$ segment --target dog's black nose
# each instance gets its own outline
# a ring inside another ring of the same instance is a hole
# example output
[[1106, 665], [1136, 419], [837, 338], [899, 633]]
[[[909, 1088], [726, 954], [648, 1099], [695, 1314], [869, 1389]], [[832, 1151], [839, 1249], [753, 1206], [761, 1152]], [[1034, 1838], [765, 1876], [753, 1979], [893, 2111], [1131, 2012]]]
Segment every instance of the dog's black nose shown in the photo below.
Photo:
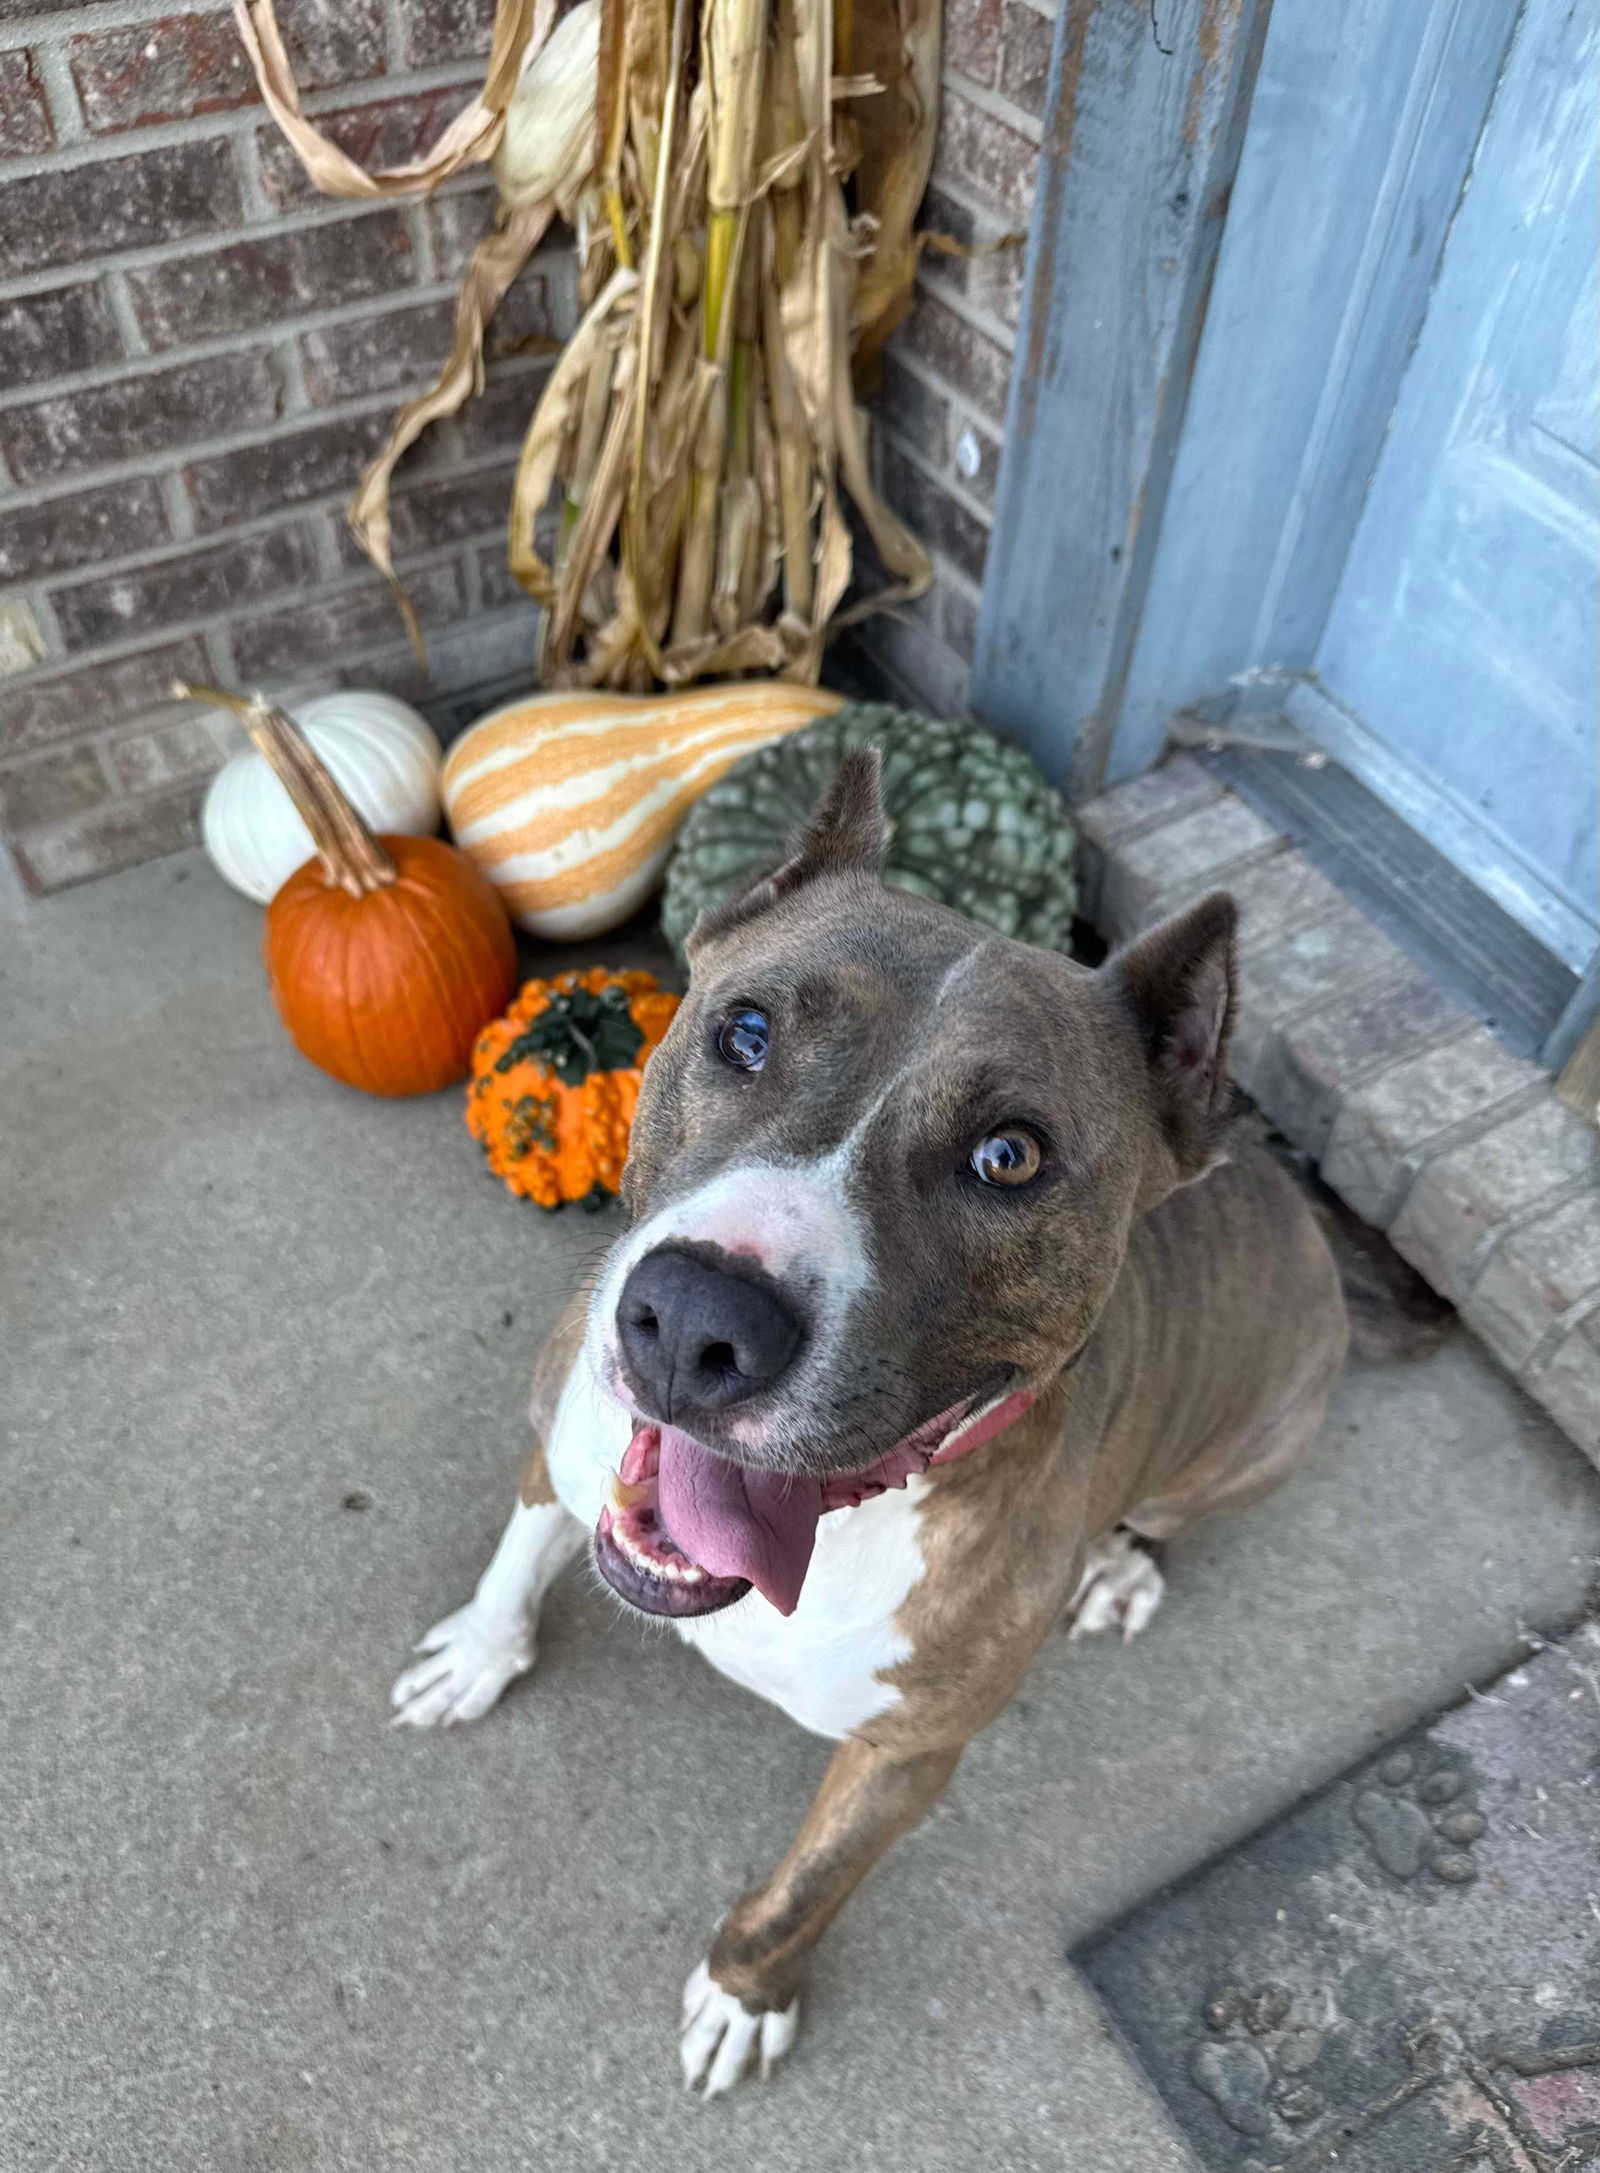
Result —
[[761, 1282], [711, 1266], [687, 1252], [666, 1245], [647, 1254], [628, 1275], [616, 1312], [624, 1365], [651, 1416], [672, 1424], [743, 1401], [775, 1382], [792, 1362], [802, 1339], [801, 1323], [771, 1288]]

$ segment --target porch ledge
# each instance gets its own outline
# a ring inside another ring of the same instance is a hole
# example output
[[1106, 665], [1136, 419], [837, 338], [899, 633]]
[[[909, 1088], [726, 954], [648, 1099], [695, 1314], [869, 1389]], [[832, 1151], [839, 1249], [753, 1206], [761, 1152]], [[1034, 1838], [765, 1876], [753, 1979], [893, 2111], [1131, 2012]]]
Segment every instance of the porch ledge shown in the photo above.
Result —
[[1292, 1143], [1316, 1156], [1326, 1182], [1450, 1301], [1505, 1367], [1590, 1458], [1600, 1466], [1600, 1139], [1556, 1101], [1548, 1074], [1510, 1053], [1481, 1022], [1463, 1010], [1270, 824], [1189, 757], [1181, 756], [1077, 809], [1084, 912], [1111, 941], [1121, 941], [1216, 887], [1232, 892], [1241, 910], [1239, 996], [1232, 1068], [1237, 1081]]

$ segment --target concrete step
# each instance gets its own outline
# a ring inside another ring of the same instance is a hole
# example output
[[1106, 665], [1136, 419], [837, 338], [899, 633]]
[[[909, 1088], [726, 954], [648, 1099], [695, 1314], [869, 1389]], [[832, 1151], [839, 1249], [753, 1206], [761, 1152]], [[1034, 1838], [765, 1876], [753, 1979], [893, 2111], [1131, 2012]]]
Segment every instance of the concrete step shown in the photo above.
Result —
[[58, 898], [0, 937], [7, 1388], [0, 1580], [10, 1638], [0, 1689], [4, 1915], [14, 1934], [0, 1949], [0, 2167], [402, 2169], [424, 2173], [671, 2163], [685, 2173], [727, 2166], [1168, 2173], [1184, 2151], [1065, 1958], [1066, 1948], [1519, 1656], [1522, 1637], [1576, 1615], [1600, 1547], [1600, 1479], [1462, 1334], [1417, 1366], [1352, 1368], [1309, 1469], [1269, 1502], [1174, 1553], [1168, 1606], [1133, 1647], [1053, 1644], [1013, 1708], [972, 1750], [943, 1807], [863, 1889], [823, 1948], [799, 2048], [772, 2084], [703, 2110], [678, 2094], [673, 2026], [678, 1987], [730, 1898], [784, 1849], [828, 1752], [667, 1640], [638, 1633], [580, 1572], [551, 1601], [537, 1674], [482, 1725], [431, 1738], [387, 1729], [386, 1691], [412, 1637], [471, 1590], [515, 1484], [527, 1376], [543, 1327], [612, 1227], [605, 1218], [542, 1218], [487, 1179], [453, 1096], [390, 1106], [347, 1093], [302, 1064], [276, 1028], [258, 971], [259, 914], [183, 857]]

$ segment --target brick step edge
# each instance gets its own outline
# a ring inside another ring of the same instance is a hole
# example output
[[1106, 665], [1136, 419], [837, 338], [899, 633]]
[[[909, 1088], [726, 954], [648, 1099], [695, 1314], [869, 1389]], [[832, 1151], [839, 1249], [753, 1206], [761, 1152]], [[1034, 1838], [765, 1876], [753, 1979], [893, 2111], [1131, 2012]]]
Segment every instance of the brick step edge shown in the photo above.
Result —
[[1290, 1141], [1317, 1158], [1324, 1180], [1449, 1301], [1520, 1385], [1600, 1467], [1600, 1138], [1555, 1100], [1548, 1074], [1510, 1053], [1487, 1027], [1465, 1012], [1269, 824], [1188, 756], [1181, 756], [1077, 809], [1084, 913], [1110, 941], [1121, 942], [1212, 889], [1228, 889], [1240, 904], [1240, 983], [1232, 1075]]

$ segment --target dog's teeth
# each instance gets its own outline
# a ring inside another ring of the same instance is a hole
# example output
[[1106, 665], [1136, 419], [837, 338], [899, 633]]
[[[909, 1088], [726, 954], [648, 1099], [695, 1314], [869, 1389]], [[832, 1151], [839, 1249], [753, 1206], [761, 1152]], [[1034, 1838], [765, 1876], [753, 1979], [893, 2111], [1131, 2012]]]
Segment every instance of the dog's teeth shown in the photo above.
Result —
[[608, 1477], [607, 1502], [614, 1514], [624, 1514], [650, 1499], [650, 1489], [648, 1484], [629, 1484], [614, 1470]]

